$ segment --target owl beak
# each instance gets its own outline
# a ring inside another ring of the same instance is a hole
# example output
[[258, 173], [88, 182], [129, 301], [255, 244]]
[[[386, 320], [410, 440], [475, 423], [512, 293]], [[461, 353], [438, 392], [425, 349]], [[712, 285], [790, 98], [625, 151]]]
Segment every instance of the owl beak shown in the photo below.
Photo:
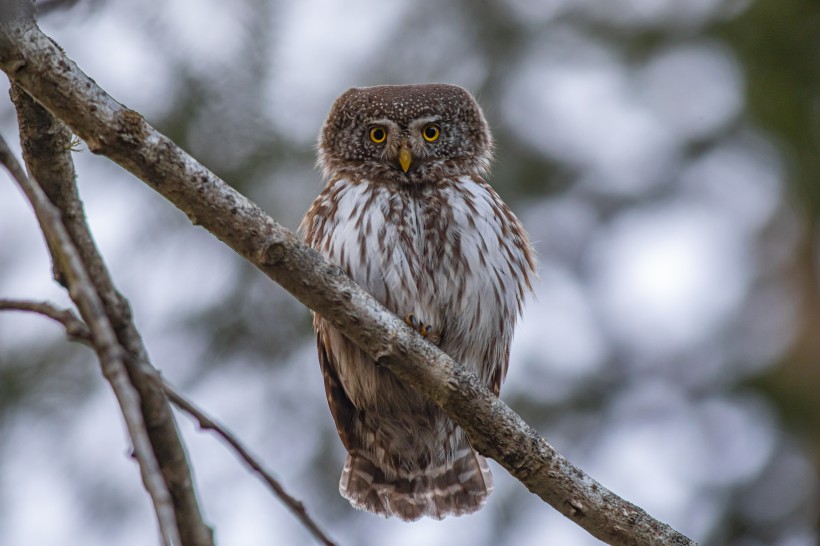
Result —
[[408, 170], [412, 162], [412, 154], [409, 145], [405, 140], [401, 145], [399, 153], [399, 162], [403, 171], [406, 173]]

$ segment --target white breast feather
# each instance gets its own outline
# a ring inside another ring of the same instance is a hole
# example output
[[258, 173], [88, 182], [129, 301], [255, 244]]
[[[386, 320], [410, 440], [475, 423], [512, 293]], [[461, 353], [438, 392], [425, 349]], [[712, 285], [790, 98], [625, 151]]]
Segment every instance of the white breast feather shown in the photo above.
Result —
[[[394, 191], [382, 184], [335, 182], [336, 214], [325, 226], [326, 233], [317, 235], [319, 239], [329, 238], [329, 247], [319, 246], [326, 257], [342, 266], [358, 283], [399, 316], [412, 313], [435, 328], [446, 328], [449, 337], [459, 343], [450, 343], [450, 354], [487, 380], [497, 364], [485, 362], [488, 345], [492, 339], [506, 346], [510, 340], [500, 338], [500, 316], [515, 317], [523, 293], [521, 264], [526, 263], [520, 246], [502, 243], [510, 236], [501, 229], [503, 218], [495, 212], [501, 203], [499, 198], [489, 187], [465, 176], [457, 180], [458, 188], [449, 185], [427, 190], [440, 192], [450, 204], [453, 219], [445, 226], [447, 246], [441, 258], [425, 251], [425, 242], [431, 234], [423, 233], [427, 211], [424, 206], [424, 197], [416, 198], [407, 193]], [[457, 253], [453, 245], [457, 237], [461, 242]], [[458, 257], [462, 264], [451, 263]], [[358, 379], [366, 382], [368, 374]], [[460, 292], [465, 297], [455, 298]], [[450, 263], [432, 263], [439, 260]]]

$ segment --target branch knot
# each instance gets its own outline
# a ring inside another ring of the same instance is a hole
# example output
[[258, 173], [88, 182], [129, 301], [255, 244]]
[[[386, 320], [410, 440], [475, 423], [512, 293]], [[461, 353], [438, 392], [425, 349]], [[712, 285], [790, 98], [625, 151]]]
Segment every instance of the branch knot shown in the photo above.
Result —
[[276, 266], [282, 259], [286, 252], [285, 243], [278, 241], [265, 246], [260, 254], [261, 261], [267, 266]]

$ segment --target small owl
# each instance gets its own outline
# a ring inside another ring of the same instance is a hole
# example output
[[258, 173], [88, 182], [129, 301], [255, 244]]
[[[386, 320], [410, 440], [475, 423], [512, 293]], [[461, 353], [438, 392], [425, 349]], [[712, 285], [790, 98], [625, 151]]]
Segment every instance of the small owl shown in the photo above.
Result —
[[[492, 156], [491, 132], [477, 103], [467, 91], [454, 85], [430, 84], [349, 89], [335, 101], [320, 133], [318, 159], [327, 183], [306, 214], [300, 227], [306, 242], [342, 269], [381, 303], [477, 376], [497, 395], [506, 372], [513, 329], [534, 275], [534, 253], [521, 223], [484, 179]], [[463, 431], [436, 405], [399, 380], [317, 315], [313, 316], [328, 403], [340, 437], [348, 453], [339, 488], [355, 508], [411, 521], [427, 515], [436, 519], [473, 512], [482, 507], [494, 486], [486, 460], [472, 449]]]

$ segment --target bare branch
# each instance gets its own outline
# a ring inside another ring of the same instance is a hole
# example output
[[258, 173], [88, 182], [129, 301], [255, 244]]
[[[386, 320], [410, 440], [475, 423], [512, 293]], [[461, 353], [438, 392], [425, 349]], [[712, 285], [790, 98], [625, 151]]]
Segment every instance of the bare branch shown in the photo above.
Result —
[[[62, 122], [55, 118], [18, 86], [12, 82], [10, 93], [17, 110], [24, 155], [29, 171], [43, 189], [51, 202], [60, 210], [63, 222], [98, 294], [121, 347], [125, 349], [124, 362], [131, 381], [139, 393], [142, 411], [151, 444], [173, 502], [177, 524], [184, 545], [211, 546], [213, 542], [212, 531], [204, 521], [195, 492], [191, 469], [168, 402], [161, 390], [146, 378], [146, 374], [154, 371], [138, 331], [132, 319], [129, 303], [117, 290], [90, 232], [76, 186], [73, 161], [71, 157], [72, 135]], [[55, 279], [64, 283], [59, 259], [54, 259]], [[59, 256], [59, 249], [52, 249], [53, 256]]]
[[[63, 193], [76, 193], [74, 164], [69, 151], [72, 135], [67, 127], [30, 98], [20, 87], [12, 83], [9, 92], [10, 96], [16, 107], [24, 160], [30, 174], [44, 190], [50, 201], [60, 209], [66, 225], [77, 218], [83, 219], [82, 207], [66, 207], [72, 196], [64, 196]], [[53, 278], [62, 285], [66, 287], [66, 282], [57, 262], [53, 261]], [[52, 259], [57, 255], [56, 249], [51, 249]]]
[[0, 310], [10, 310], [30, 312], [36, 313], [47, 317], [62, 324], [64, 327], [69, 338], [93, 347], [93, 341], [91, 332], [86, 324], [70, 309], [61, 309], [48, 302], [38, 302], [27, 300], [0, 299]]
[[[337, 545], [322, 530], [306, 511], [303, 503], [286, 492], [283, 487], [248, 450], [233, 433], [221, 425], [178, 392], [157, 372], [150, 375], [151, 379], [165, 392], [171, 402], [196, 420], [202, 430], [211, 430], [229, 444], [246, 465], [259, 475], [275, 494], [320, 543], [329, 546]], [[70, 338], [83, 342], [93, 347], [91, 333], [86, 324], [69, 309], [61, 309], [48, 302], [38, 302], [27, 300], [0, 299], [0, 310], [13, 310], [37, 313], [52, 319], [62, 324]]]
[[262, 478], [274, 493], [301, 522], [320, 543], [329, 546], [336, 545], [320, 528], [307, 512], [303, 503], [286, 492], [281, 484], [254, 457], [232, 433], [207, 415], [179, 393], [158, 374], [152, 377], [166, 394], [172, 403], [195, 419], [201, 429], [212, 431], [229, 444], [246, 465]]
[[60, 217], [60, 213], [37, 184], [28, 179], [4, 139], [0, 135], [0, 163], [6, 167], [31, 203], [41, 227], [52, 249], [59, 249], [61, 269], [66, 274], [69, 293], [91, 331], [93, 343], [101, 363], [104, 375], [110, 383], [120, 405], [140, 468], [144, 483], [153, 501], [165, 546], [181, 544], [171, 497], [167, 489], [151, 446], [142, 416], [139, 395], [132, 385], [126, 370], [122, 351], [101, 302], [72, 241]]
[[17, 83], [85, 140], [91, 150], [115, 160], [181, 209], [196, 224], [200, 224], [322, 316], [400, 378], [439, 404], [466, 432], [474, 448], [497, 461], [537, 495], [599, 539], [614, 545], [690, 545], [694, 542], [603, 487], [562, 456], [505, 404], [493, 396], [475, 377], [442, 352], [416, 334], [348, 278], [338, 267], [332, 266], [253, 204], [160, 134], [137, 113], [118, 104], [74, 65], [37, 27], [32, 24], [0, 24], [0, 67]]

